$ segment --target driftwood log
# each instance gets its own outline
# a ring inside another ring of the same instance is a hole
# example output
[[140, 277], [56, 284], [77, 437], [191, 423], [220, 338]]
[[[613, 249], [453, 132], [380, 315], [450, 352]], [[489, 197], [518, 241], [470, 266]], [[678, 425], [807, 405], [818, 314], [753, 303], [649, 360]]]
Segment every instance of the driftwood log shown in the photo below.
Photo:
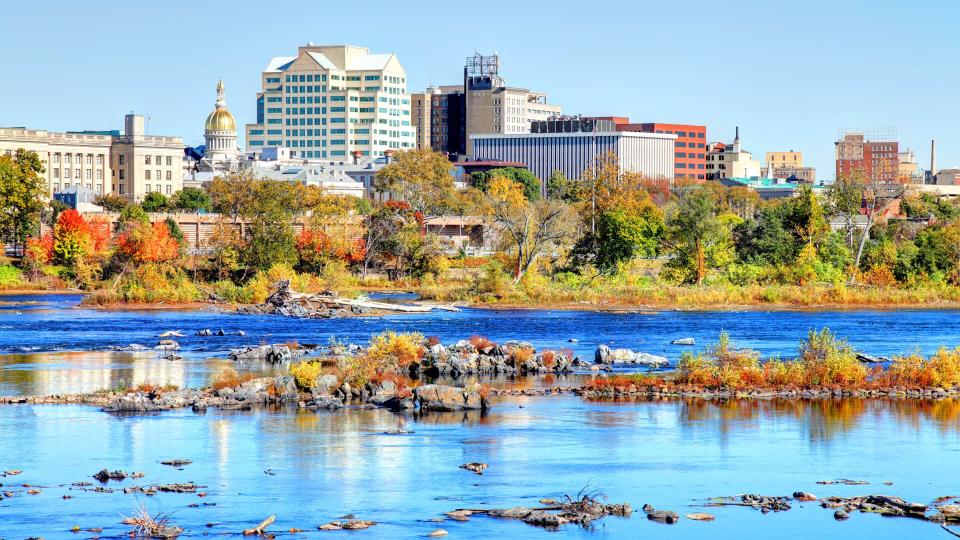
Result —
[[268, 526], [272, 524], [276, 520], [275, 515], [271, 515], [254, 528], [247, 529], [243, 531], [243, 535], [262, 535], [265, 531]]

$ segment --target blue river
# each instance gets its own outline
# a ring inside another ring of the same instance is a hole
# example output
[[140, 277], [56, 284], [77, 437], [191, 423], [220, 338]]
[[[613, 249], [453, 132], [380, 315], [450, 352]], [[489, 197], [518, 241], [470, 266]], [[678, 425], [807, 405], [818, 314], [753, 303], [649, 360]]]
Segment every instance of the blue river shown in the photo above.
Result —
[[[704, 508], [708, 498], [743, 493], [786, 495], [805, 490], [820, 496], [886, 494], [928, 504], [940, 496], [960, 496], [960, 401], [853, 400], [593, 402], [571, 396], [498, 398], [489, 413], [397, 414], [388, 411], [352, 409], [317, 413], [288, 408], [195, 413], [185, 410], [139, 416], [115, 417], [90, 406], [0, 406], [0, 471], [23, 472], [0, 478], [0, 539], [122, 537], [131, 529], [120, 521], [142, 505], [153, 514], [168, 513], [171, 522], [186, 529], [181, 539], [231, 536], [273, 514], [278, 518], [270, 530], [285, 538], [421, 538], [440, 527], [452, 538], [779, 538], [949, 538], [936, 524], [860, 513], [841, 523], [816, 503], [796, 503], [791, 511], [763, 515], [749, 507]], [[201, 311], [105, 311], [78, 308], [79, 295], [0, 296], [0, 396], [86, 391], [142, 382], [200, 386], [223, 364], [229, 348], [262, 343], [366, 342], [371, 334], [387, 329], [435, 335], [448, 342], [479, 334], [496, 341], [520, 338], [540, 347], [567, 348], [589, 358], [599, 343], [678, 358], [684, 348], [668, 344], [673, 338], [694, 337], [701, 349], [726, 329], [736, 345], [788, 358], [809, 329], [827, 327], [867, 353], [889, 355], [960, 345], [957, 311], [939, 310], [657, 312], [628, 314], [568, 311], [516, 311], [479, 309], [377, 318], [302, 320]], [[574, 496], [584, 488], [635, 508], [632, 518], [606, 517], [587, 529], [571, 524], [550, 532], [514, 521], [474, 515], [468, 522], [434, 521], [453, 509], [535, 506], [540, 498]], [[155, 345], [159, 333], [180, 329], [181, 360], [168, 360], [155, 353], [113, 351], [128, 344]], [[644, 503], [681, 513], [710, 511], [717, 520], [664, 525], [648, 521], [639, 510]], [[103, 468], [143, 472], [143, 478], [106, 484], [114, 493], [87, 491], [75, 486]], [[202, 493], [123, 494], [123, 487], [189, 481], [200, 483]], [[317, 526], [349, 513], [378, 523], [366, 531], [318, 531]], [[470, 460], [490, 464], [482, 477], [457, 467]], [[817, 481], [843, 478], [862, 480], [868, 485], [820, 485]], [[548, 377], [505, 383], [518, 387], [557, 383]], [[206, 328], [247, 334], [199, 337], [194, 332]], [[175, 457], [194, 461], [181, 470], [158, 463]], [[399, 427], [412, 432], [406, 435], [384, 434]], [[70, 532], [74, 526], [103, 532]]]

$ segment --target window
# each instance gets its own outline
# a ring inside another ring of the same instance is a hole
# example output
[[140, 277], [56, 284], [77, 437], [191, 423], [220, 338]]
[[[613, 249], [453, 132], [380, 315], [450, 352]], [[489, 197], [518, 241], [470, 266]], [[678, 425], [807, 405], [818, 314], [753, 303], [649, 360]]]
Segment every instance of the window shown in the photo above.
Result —
[[168, 166], [172, 166], [172, 156], [166, 156], [166, 165]]
[[60, 162], [60, 155], [59, 153], [55, 153], [54, 155], [53, 153], [52, 163], [55, 164], [59, 164]]
[[86, 162], [89, 166], [90, 165], [93, 163], [93, 156], [89, 154], [86, 157]]
[[151, 185], [149, 184], [145, 184], [145, 191], [146, 193], [150, 193], [151, 191]]
[[144, 157], [146, 166], [151, 164], [151, 156], [149, 155], [145, 155]]
[[53, 169], [53, 178], [57, 179], [60, 178], [60, 169]]
[[100, 154], [102, 155], [97, 155], [97, 158], [96, 163], [98, 166], [102, 166], [104, 161], [104, 155]]
[[120, 155], [119, 156], [119, 165], [123, 165], [125, 160], [124, 161], [125, 156], [122, 154]]
[[158, 155], [157, 154], [155, 162], [157, 166], [162, 164], [162, 156]]
[[71, 162], [71, 154], [66, 154], [64, 158], [64, 163], [66, 164], [70, 164]]
[[144, 172], [144, 176], [145, 180], [151, 180], [151, 171], [149, 170], [145, 170]]
[[[166, 195], [170, 195], [171, 193], [172, 188], [171, 185], [167, 184], [166, 187], [165, 192], [166, 190]], [[168, 179], [169, 181], [169, 178]]]
[[[119, 172], [119, 178], [120, 180], [124, 180], [125, 178], [125, 171], [124, 169], [120, 169]], [[122, 189], [123, 189], [121, 184], [121, 189], [120, 193], [123, 193]]]
[[101, 180], [103, 179], [103, 171], [102, 169], [98, 169], [96, 172], [96, 179]]
[[167, 181], [171, 181], [172, 179], [172, 171], [168, 170], [165, 174], [165, 178]]
[[75, 168], [74, 178], [78, 180], [81, 178], [81, 170], [82, 169], [78, 168], [76, 170]]
[[[125, 185], [123, 184], [121, 184], [117, 187], [119, 187], [119, 194], [124, 194], [125, 190]], [[120, 174], [122, 180], [123, 175], [123, 171], [121, 169]]]
[[[155, 180], [159, 180], [158, 181], [162, 179], [162, 172], [159, 170], [156, 171]], [[159, 191], [159, 188], [158, 189]]]
[[85, 177], [87, 180], [91, 180], [93, 177], [93, 173], [92, 169], [87, 168], [85, 173]]

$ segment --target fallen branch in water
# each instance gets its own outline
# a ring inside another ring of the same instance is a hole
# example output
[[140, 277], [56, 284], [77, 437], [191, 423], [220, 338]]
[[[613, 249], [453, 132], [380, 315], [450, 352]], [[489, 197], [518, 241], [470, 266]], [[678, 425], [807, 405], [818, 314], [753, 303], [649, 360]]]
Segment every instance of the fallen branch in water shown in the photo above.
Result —
[[270, 525], [276, 520], [275, 515], [271, 515], [260, 523], [260, 524], [253, 528], [247, 529], [243, 531], [243, 535], [260, 535], [264, 534], [266, 528]]

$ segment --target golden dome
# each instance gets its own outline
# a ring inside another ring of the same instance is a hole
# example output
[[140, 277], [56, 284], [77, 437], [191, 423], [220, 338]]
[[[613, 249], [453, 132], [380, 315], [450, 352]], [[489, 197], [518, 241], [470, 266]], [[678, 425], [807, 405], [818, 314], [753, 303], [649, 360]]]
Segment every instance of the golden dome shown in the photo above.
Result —
[[208, 115], [205, 124], [205, 130], [210, 131], [225, 131], [236, 132], [236, 124], [233, 115], [225, 108], [220, 108], [218, 107]]
[[221, 79], [217, 85], [217, 98], [215, 110], [208, 115], [205, 125], [205, 130], [210, 131], [223, 131], [236, 132], [236, 125], [234, 117], [227, 109], [225, 99], [225, 86]]

